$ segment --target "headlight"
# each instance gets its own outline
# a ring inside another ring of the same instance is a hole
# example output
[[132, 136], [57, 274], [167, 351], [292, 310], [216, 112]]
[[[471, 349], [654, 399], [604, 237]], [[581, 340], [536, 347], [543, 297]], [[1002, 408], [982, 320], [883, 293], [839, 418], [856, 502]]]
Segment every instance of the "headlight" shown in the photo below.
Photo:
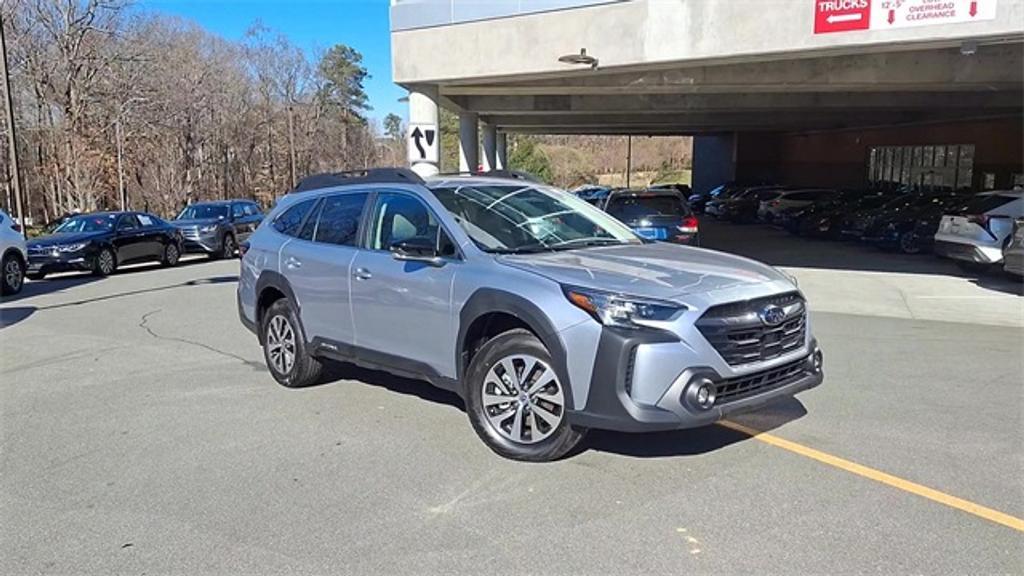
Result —
[[203, 226], [199, 227], [198, 231], [202, 234], [208, 234], [216, 231], [217, 227], [216, 225], [206, 225], [208, 226]]
[[576, 287], [566, 286], [562, 288], [570, 302], [587, 312], [603, 325], [631, 329], [639, 329], [645, 327], [633, 321], [664, 321], [672, 319], [677, 313], [686, 309], [684, 305]]
[[89, 243], [84, 243], [67, 244], [63, 245], [59, 245], [55, 247], [56, 251], [63, 253], [77, 252], [84, 249]]

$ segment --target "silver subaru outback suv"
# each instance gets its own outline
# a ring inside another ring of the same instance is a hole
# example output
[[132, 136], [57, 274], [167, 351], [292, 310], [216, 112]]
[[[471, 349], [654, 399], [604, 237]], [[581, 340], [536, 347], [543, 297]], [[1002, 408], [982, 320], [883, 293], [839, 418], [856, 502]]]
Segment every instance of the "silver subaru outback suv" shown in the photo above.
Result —
[[812, 336], [804, 298], [791, 278], [768, 265], [715, 251], [644, 240], [614, 218], [568, 193], [510, 175], [440, 177], [426, 181], [404, 169], [375, 169], [362, 172], [319, 175], [304, 180], [276, 206], [244, 246], [237, 302], [242, 322], [259, 336], [270, 373], [282, 386], [301, 387], [318, 381], [324, 359], [338, 360], [425, 380], [462, 396], [473, 429], [492, 450], [505, 457], [533, 461], [558, 459], [578, 445], [589, 427], [634, 432], [699, 427], [822, 383], [822, 354]]

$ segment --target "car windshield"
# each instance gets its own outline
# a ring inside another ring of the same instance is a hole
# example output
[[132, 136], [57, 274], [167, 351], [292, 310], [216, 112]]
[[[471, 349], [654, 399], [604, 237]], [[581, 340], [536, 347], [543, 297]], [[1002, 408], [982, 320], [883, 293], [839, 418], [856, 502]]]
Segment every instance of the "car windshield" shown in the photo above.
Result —
[[222, 219], [227, 217], [228, 213], [228, 207], [224, 205], [214, 204], [192, 204], [183, 209], [176, 219], [180, 220], [195, 219]]
[[599, 245], [638, 244], [642, 242], [631, 230], [598, 209], [571, 195], [554, 189], [535, 185], [504, 185], [470, 184], [464, 185], [440, 186], [431, 190], [479, 248], [489, 252], [500, 253], [523, 253], [573, 249]]
[[687, 212], [680, 196], [663, 194], [657, 195], [616, 196], [611, 199], [607, 208], [608, 213], [621, 220], [628, 220], [651, 216], [684, 216]]
[[53, 230], [54, 233], [104, 232], [112, 230], [117, 219], [117, 214], [96, 214], [94, 215], [85, 215], [69, 217], [62, 222], [58, 227]]

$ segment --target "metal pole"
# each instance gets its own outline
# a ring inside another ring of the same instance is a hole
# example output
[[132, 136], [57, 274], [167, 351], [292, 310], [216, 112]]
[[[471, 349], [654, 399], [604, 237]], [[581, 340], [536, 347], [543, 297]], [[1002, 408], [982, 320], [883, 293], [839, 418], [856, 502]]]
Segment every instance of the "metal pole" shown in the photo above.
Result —
[[626, 179], [626, 188], [630, 188], [631, 184], [631, 165], [632, 159], [631, 142], [632, 138], [630, 134], [627, 138], [627, 156]]
[[128, 204], [127, 193], [124, 184], [123, 162], [122, 158], [123, 154], [123, 147], [121, 121], [120, 116], [116, 120], [115, 130], [116, 134], [117, 157], [118, 179], [118, 185], [120, 205], [122, 211], [128, 210]]
[[27, 226], [24, 214], [20, 183], [20, 173], [18, 161], [16, 131], [13, 110], [13, 104], [10, 79], [7, 60], [7, 53], [4, 32], [4, 22], [0, 15], [0, 75], [4, 77], [6, 118], [8, 129], [8, 144], [12, 174], [12, 186], [14, 191], [16, 215], [21, 227], [21, 234], [27, 238]]

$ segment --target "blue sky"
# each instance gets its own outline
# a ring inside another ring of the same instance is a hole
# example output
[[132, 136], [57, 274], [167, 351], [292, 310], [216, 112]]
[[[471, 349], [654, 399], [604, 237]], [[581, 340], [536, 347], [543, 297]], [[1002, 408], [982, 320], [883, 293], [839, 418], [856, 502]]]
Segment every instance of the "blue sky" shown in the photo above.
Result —
[[391, 73], [388, 0], [140, 0], [137, 5], [143, 9], [180, 16], [194, 21], [211, 32], [233, 40], [241, 39], [247, 29], [258, 19], [265, 26], [288, 37], [296, 45], [310, 52], [318, 47], [325, 49], [337, 43], [347, 44], [362, 53], [365, 65], [371, 77], [365, 84], [372, 109], [370, 116], [379, 120], [390, 112], [406, 117], [406, 105], [397, 101], [406, 92], [391, 82]]

